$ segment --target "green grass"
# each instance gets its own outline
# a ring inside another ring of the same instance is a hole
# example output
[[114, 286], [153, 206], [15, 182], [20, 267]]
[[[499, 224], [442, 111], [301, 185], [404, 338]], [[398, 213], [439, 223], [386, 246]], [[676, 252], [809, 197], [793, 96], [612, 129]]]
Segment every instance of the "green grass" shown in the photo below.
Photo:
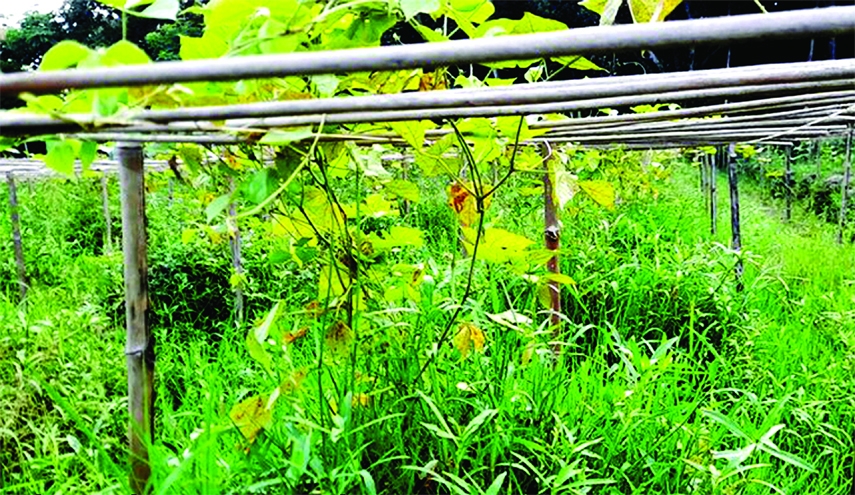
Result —
[[[465, 302], [460, 319], [485, 331], [485, 350], [464, 357], [449, 345], [437, 350], [436, 342], [463, 291], [469, 260], [461, 256], [439, 186], [405, 220], [426, 230], [426, 247], [399, 256], [400, 261], [421, 262], [430, 279], [420, 286], [421, 302], [404, 302], [363, 312], [353, 322], [354, 344], [336, 354], [323, 337], [340, 314], [313, 315], [305, 310], [318, 274], [310, 266], [270, 262], [265, 254], [278, 248], [255, 223], [246, 249], [250, 319], [263, 318], [273, 301], [283, 300], [268, 372], [249, 356], [244, 329], [230, 321], [227, 248], [201, 240], [182, 244], [180, 232], [204, 221], [203, 207], [193, 192], [182, 190], [170, 206], [160, 180], [149, 198], [152, 266], [166, 266], [152, 286], [163, 290], [154, 302], [157, 363], [156, 439], [151, 448], [154, 493], [365, 493], [848, 494], [855, 462], [851, 428], [855, 418], [855, 292], [850, 274], [855, 248], [834, 243], [834, 228], [796, 207], [793, 221], [781, 222], [780, 207], [755, 183], [742, 184], [745, 292], [736, 293], [732, 270], [737, 256], [729, 250], [727, 183], [719, 177], [719, 235], [711, 240], [694, 171], [675, 160], [671, 179], [657, 186], [660, 194], [623, 202], [613, 213], [581, 202], [578, 214], [563, 216], [562, 268], [577, 284], [563, 288], [565, 320], [562, 358], [556, 363], [535, 289], [505, 266], [476, 265], [473, 296]], [[126, 379], [124, 370], [120, 259], [67, 234], [98, 222], [97, 192], [80, 185], [50, 183], [20, 194], [28, 260], [37, 272], [26, 306], [15, 302], [14, 265], [3, 263], [5, 296], [0, 303], [0, 493], [126, 493]], [[229, 410], [244, 399], [267, 393], [302, 370], [306, 378], [277, 401], [272, 422], [250, 447], [229, 419]], [[540, 240], [542, 218], [538, 200], [508, 192], [495, 200], [490, 220], [514, 232]], [[532, 324], [502, 325], [489, 317], [512, 309], [532, 319]], [[283, 347], [283, 334], [305, 328], [306, 335]], [[4, 239], [8, 237], [8, 219], [0, 219]], [[3, 260], [12, 260], [11, 247], [3, 246]]]

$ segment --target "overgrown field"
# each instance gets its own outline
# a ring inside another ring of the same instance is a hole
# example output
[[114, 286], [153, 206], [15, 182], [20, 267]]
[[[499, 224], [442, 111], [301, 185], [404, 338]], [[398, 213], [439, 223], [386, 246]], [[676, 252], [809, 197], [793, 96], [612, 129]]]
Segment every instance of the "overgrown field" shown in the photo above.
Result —
[[[245, 278], [233, 277], [227, 232], [208, 226], [204, 209], [212, 199], [178, 183], [171, 199], [165, 176], [149, 176], [151, 324], [156, 338], [156, 440], [151, 449], [154, 493], [357, 493], [848, 494], [853, 479], [855, 406], [855, 247], [835, 243], [835, 225], [816, 216], [809, 201], [798, 202], [792, 222], [781, 221], [780, 201], [767, 194], [775, 176], [758, 169], [742, 186], [745, 292], [736, 292], [733, 269], [738, 257], [729, 249], [727, 176], [719, 176], [719, 234], [711, 239], [696, 170], [682, 156], [666, 155], [660, 178], [642, 191], [615, 179], [621, 199], [612, 211], [579, 196], [562, 211], [561, 272], [563, 317], [561, 340], [553, 341], [535, 275], [520, 275], [512, 255], [543, 243], [543, 203], [525, 174], [511, 179], [489, 206], [486, 225], [509, 232], [506, 239], [481, 239], [486, 259], [473, 264], [459, 239], [458, 219], [447, 204], [444, 181], [421, 181], [421, 198], [392, 215], [371, 215], [359, 228], [375, 235], [358, 258], [374, 270], [355, 286], [364, 290], [348, 300], [350, 311], [328, 309], [318, 303], [334, 284], [312, 255], [323, 247], [304, 242], [287, 245], [276, 234], [276, 216], [241, 219]], [[125, 370], [119, 208], [116, 183], [112, 183], [113, 253], [107, 253], [97, 177], [72, 181], [51, 180], [19, 186], [25, 252], [32, 284], [26, 303], [19, 305], [8, 215], [2, 215], [0, 331], [0, 494], [126, 493], [127, 384]], [[382, 251], [379, 246], [407, 225], [424, 233], [417, 242]], [[232, 282], [244, 287], [248, 323], [237, 325], [232, 307]], [[455, 322], [449, 322], [470, 282], [472, 289]], [[824, 162], [827, 171], [840, 165], [837, 154]], [[760, 157], [778, 166], [781, 157]]]

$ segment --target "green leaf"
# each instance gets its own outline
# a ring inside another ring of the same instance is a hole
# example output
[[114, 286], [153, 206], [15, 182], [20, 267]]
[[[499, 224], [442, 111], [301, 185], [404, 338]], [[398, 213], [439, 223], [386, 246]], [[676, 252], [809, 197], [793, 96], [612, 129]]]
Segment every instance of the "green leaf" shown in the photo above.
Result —
[[249, 354], [251, 358], [264, 368], [267, 372], [272, 372], [272, 359], [268, 353], [264, 349], [262, 343], [258, 341], [252, 332], [248, 332], [246, 341]]
[[267, 132], [263, 138], [259, 142], [260, 144], [275, 145], [283, 145], [298, 141], [304, 140], [310, 138], [315, 134], [309, 126], [286, 131], [284, 130], [274, 130]]
[[420, 192], [418, 186], [412, 182], [400, 179], [395, 179], [385, 184], [386, 191], [400, 198], [417, 203], [420, 201]]
[[210, 223], [227, 208], [231, 201], [231, 194], [225, 194], [214, 199], [206, 208], [207, 222]]
[[251, 334], [254, 338], [254, 339], [260, 343], [266, 341], [269, 335], [271, 327], [273, 326], [278, 318], [280, 305], [281, 301], [278, 301], [271, 309], [261, 324], [255, 327]]
[[423, 246], [422, 231], [414, 228], [401, 226], [392, 226], [388, 234], [384, 237], [372, 237], [372, 244], [376, 250], [386, 250], [398, 247], [410, 246], [417, 247]]
[[497, 476], [485, 492], [485, 495], [498, 495], [502, 487], [504, 481], [507, 475], [507, 472], [502, 472]]
[[313, 75], [310, 79], [317, 89], [318, 93], [321, 97], [330, 97], [334, 95], [337, 88], [338, 88], [340, 81], [338, 77], [329, 74]]
[[476, 24], [480, 24], [487, 20], [495, 12], [495, 8], [490, 0], [451, 0], [449, 6], [455, 14], [455, 17], [464, 19], [470, 23]]
[[708, 418], [724, 426], [733, 434], [743, 439], [751, 441], [752, 439], [743, 429], [727, 416], [718, 411], [702, 409], [702, 414]]
[[[522, 259], [525, 255], [525, 250], [534, 243], [529, 239], [524, 237], [499, 228], [490, 228], [485, 230], [480, 240], [480, 244], [478, 250], [478, 258], [489, 263], [502, 263]], [[475, 229], [467, 227], [463, 227], [464, 239], [464, 245], [470, 256], [473, 251], [476, 236]]]
[[416, 24], [415, 28], [422, 36], [426, 41], [431, 42], [440, 42], [449, 41], [448, 37], [444, 35], [438, 30], [431, 29], [426, 26], [420, 24]]
[[220, 37], [206, 34], [199, 38], [184, 36], [180, 36], [180, 46], [179, 55], [182, 60], [192, 60], [218, 58], [226, 54], [228, 50], [228, 43]]
[[377, 491], [376, 490], [376, 486], [372, 476], [368, 471], [363, 469], [359, 471], [359, 474], [363, 480], [366, 491], [369, 495], [376, 495]]
[[498, 409], [486, 409], [479, 414], [479, 415], [472, 419], [466, 427], [461, 435], [461, 442], [466, 440], [472, 435], [485, 423], [498, 413]]
[[74, 177], [74, 169], [75, 153], [73, 145], [67, 140], [59, 141], [46, 141], [47, 153], [44, 159], [47, 166], [53, 170], [69, 177]]
[[120, 40], [108, 48], [102, 57], [102, 65], [130, 65], [147, 64], [152, 61], [144, 51], [132, 42], [125, 40]]
[[452, 159], [448, 159], [443, 156], [451, 147], [455, 137], [453, 134], [448, 134], [425, 149], [415, 151], [415, 163], [427, 177], [432, 177], [449, 171], [456, 172], [459, 168], [459, 164], [453, 167], [450, 162]]
[[432, 14], [439, 10], [442, 6], [439, 0], [400, 0], [400, 6], [406, 20], [408, 21], [420, 13]]
[[277, 181], [270, 168], [265, 168], [256, 172], [245, 186], [245, 198], [249, 201], [257, 205], [262, 203], [272, 194], [277, 190]]
[[563, 56], [561, 57], [553, 57], [553, 60], [571, 69], [578, 70], [596, 70], [602, 71], [606, 70], [598, 66], [586, 58], [581, 56]]
[[610, 182], [601, 180], [592, 180], [588, 181], [578, 181], [577, 184], [591, 199], [600, 205], [610, 210], [613, 210], [615, 206], [616, 193], [614, 187]]
[[43, 57], [39, 69], [44, 71], [65, 69], [74, 66], [94, 53], [91, 49], [77, 42], [69, 40], [65, 40], [59, 42], [48, 50]]
[[78, 154], [81, 164], [83, 171], [88, 170], [90, 166], [96, 157], [97, 151], [97, 143], [90, 141], [83, 141], [81, 144], [80, 150]]
[[128, 0], [123, 10], [129, 13], [139, 17], [170, 20], [175, 22], [180, 8], [179, 0]]
[[425, 134], [426, 130], [436, 127], [431, 121], [423, 120], [421, 121], [395, 122], [390, 123], [392, 130], [398, 134], [415, 150], [421, 150], [424, 145]]

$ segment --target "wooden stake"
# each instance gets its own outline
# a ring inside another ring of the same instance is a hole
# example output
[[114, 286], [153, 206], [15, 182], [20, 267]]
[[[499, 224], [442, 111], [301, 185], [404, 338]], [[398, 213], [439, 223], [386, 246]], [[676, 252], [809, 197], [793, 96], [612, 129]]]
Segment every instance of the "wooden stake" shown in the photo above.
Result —
[[[739, 200], [738, 187], [737, 164], [735, 144], [728, 145], [728, 174], [730, 195], [731, 209], [732, 248], [739, 256], [741, 252], [741, 237]], [[737, 284], [736, 288], [738, 292], [742, 292], [744, 288], [742, 277], [745, 270], [741, 258], [737, 262], [735, 268], [735, 273]]]
[[101, 181], [102, 202], [102, 206], [105, 223], [105, 251], [107, 255], [112, 254], [113, 250], [112, 241], [112, 223], [109, 205], [109, 199], [108, 178], [106, 172], [102, 172]]
[[853, 128], [851, 124], [849, 124], [846, 140], [846, 148], [844, 162], [844, 176], [841, 188], [841, 203], [839, 221], [839, 225], [837, 241], [841, 245], [843, 241], [843, 234], [846, 223], [846, 212], [849, 186], [851, 177], [851, 143], [853, 135]]
[[[554, 186], [550, 176], [550, 167], [547, 166], [547, 172], [543, 175], [544, 193], [544, 215], [545, 225], [544, 234], [546, 249], [555, 253], [547, 262], [547, 268], [550, 273], [560, 274], [560, 269], [558, 253], [560, 246], [560, 223], [558, 217], [558, 208], [555, 202], [553, 191]], [[561, 334], [560, 317], [561, 312], [560, 285], [557, 281], [553, 280], [547, 284], [550, 298], [550, 325], [553, 337], [553, 351], [556, 356], [560, 355], [561, 348], [560, 343]], [[553, 158], [553, 152], [547, 141], [542, 148], [546, 163]]]
[[131, 467], [130, 482], [132, 492], [137, 495], [149, 492], [148, 482], [151, 472], [148, 449], [153, 439], [154, 425], [154, 342], [148, 325], [147, 260], [145, 200], [142, 147], [138, 144], [118, 143], [116, 148], [118, 156], [122, 211], [122, 232], [125, 286], [127, 339], [125, 352], [127, 357], [130, 424], [129, 428], [130, 462]]
[[26, 272], [20, 227], [20, 222], [17, 195], [16, 183], [12, 172], [8, 172], [6, 177], [9, 190], [9, 196], [11, 219], [14, 249], [20, 294], [20, 299], [22, 302], [25, 300], [29, 284], [28, 278]]

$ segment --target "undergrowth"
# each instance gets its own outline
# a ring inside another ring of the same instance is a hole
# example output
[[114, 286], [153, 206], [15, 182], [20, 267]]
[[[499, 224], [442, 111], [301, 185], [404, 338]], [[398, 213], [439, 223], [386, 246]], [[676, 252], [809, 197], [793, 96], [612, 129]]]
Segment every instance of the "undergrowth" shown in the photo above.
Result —
[[[331, 348], [328, 334], [338, 315], [313, 310], [318, 273], [276, 253], [282, 247], [265, 240], [261, 222], [244, 226], [248, 322], [262, 319], [275, 300], [283, 307], [272, 341], [281, 352], [266, 370], [249, 357], [245, 327], [234, 321], [228, 240], [204, 230], [204, 204], [192, 189], [180, 186], [168, 200], [164, 178], [149, 179], [151, 308], [157, 359], [156, 439], [151, 449], [154, 493], [502, 493], [849, 494], [854, 462], [851, 426], [855, 420], [855, 291], [848, 268], [855, 262], [855, 249], [834, 243], [834, 229], [803, 209], [787, 224], [759, 181], [743, 183], [743, 254], [729, 250], [726, 195], [720, 195], [719, 235], [711, 239], [694, 170], [675, 160], [671, 178], [654, 197], [625, 202], [612, 211], [584, 204], [563, 218], [561, 268], [573, 281], [562, 288], [563, 332], [557, 344], [545, 325], [537, 290], [501, 265], [476, 264], [473, 296], [463, 303], [462, 318], [487, 336], [482, 351], [463, 354], [458, 347], [436, 348], [438, 338], [463, 292], [469, 262], [457, 242], [455, 220], [442, 199], [425, 198], [402, 219], [425, 230], [427, 244], [409, 257], [421, 261], [426, 276], [417, 301], [362, 313], [349, 325], [354, 337], [350, 349]], [[107, 254], [97, 189], [83, 178], [77, 183], [38, 182], [19, 192], [31, 289], [26, 303], [19, 303], [11, 247], [2, 248], [3, 295], [0, 317], [0, 493], [125, 493], [127, 412], [120, 253]], [[268, 427], [250, 445], [228, 415], [235, 404], [276, 387], [287, 392]], [[543, 234], [540, 202], [511, 192], [493, 205], [509, 229], [537, 240]], [[738, 258], [746, 264], [745, 291], [736, 292], [732, 271]], [[119, 205], [112, 184], [113, 246], [120, 246]], [[4, 238], [10, 238], [7, 214], [0, 222]], [[187, 229], [199, 229], [199, 235], [179, 235]], [[556, 363], [551, 348], [563, 350]]]

